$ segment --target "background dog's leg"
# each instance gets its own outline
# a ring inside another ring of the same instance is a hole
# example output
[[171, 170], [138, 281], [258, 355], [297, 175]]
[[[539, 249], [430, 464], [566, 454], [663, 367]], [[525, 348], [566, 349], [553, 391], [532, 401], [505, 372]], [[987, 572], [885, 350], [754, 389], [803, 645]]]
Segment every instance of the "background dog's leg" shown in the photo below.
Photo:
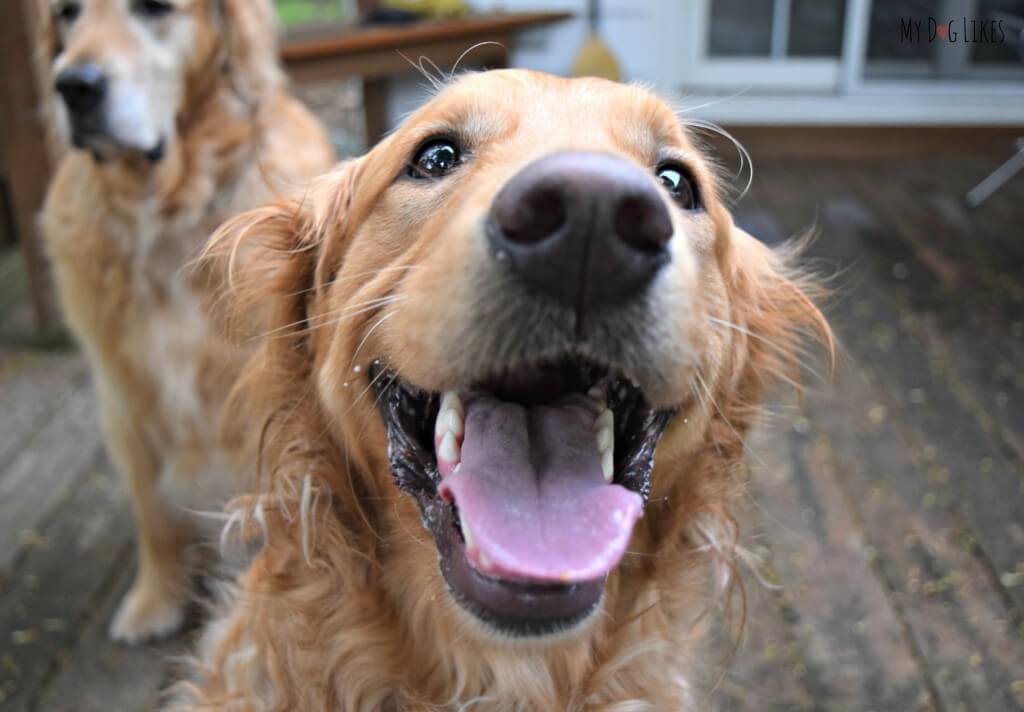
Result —
[[103, 413], [108, 447], [116, 464], [126, 478], [129, 487], [137, 530], [138, 567], [134, 583], [122, 601], [110, 627], [110, 635], [115, 639], [131, 643], [172, 633], [180, 627], [183, 621], [188, 594], [188, 575], [184, 560], [185, 548], [189, 540], [188, 524], [162, 498], [158, 487], [162, 471], [161, 459], [139, 427], [140, 421], [115, 412], [105, 403]]

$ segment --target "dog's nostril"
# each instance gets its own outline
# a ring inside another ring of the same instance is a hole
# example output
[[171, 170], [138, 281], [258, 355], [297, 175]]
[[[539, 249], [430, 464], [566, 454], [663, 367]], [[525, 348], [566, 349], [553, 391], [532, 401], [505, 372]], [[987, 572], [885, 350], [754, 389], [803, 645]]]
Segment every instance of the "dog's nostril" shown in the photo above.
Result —
[[673, 228], [669, 214], [655, 195], [642, 193], [623, 198], [617, 207], [614, 219], [614, 228], [617, 235], [624, 241], [637, 250], [654, 253], [660, 251], [672, 237]]
[[554, 186], [538, 186], [522, 195], [519, 200], [505, 200], [496, 205], [494, 216], [499, 227], [510, 242], [522, 244], [533, 244], [543, 240], [554, 233], [566, 223], [566, 212], [562, 190]]
[[548, 154], [525, 167], [506, 183], [493, 201], [486, 235], [496, 259], [502, 259], [523, 284], [542, 292], [546, 297], [574, 311], [579, 334], [587, 310], [638, 296], [671, 258], [665, 244], [672, 238], [672, 223], [668, 205], [657, 185], [643, 168], [623, 158], [605, 154], [579, 151]]
[[96, 65], [91, 63], [72, 66], [64, 70], [57, 76], [55, 84], [56, 89], [70, 109], [74, 111], [85, 111], [94, 109], [102, 102], [105, 97], [107, 86], [107, 79], [102, 69]]

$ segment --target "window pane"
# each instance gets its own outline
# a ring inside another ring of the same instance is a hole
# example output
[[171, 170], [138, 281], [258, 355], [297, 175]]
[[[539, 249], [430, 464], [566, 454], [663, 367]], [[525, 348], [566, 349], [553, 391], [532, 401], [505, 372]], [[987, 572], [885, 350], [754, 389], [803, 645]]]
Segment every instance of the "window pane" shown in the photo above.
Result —
[[805, 57], [838, 57], [841, 53], [846, 7], [846, 0], [792, 0], [790, 12], [789, 45], [787, 51], [788, 56]]
[[1024, 75], [1019, 33], [1013, 27], [1024, 27], [1024, 0], [892, 0], [888, 2], [873, 2], [871, 10], [865, 76], [869, 78], [961, 80], [968, 81], [988, 80], [1019, 81]]
[[1006, 35], [1004, 42], [979, 42], [974, 48], [974, 61], [980, 63], [1021, 63], [1024, 59], [1024, 47], [1021, 43], [1020, 33], [1024, 28], [1024, 0], [980, 0], [979, 14], [983, 18], [989, 18], [1000, 23], [1000, 32]]
[[921, 21], [927, 30], [928, 18], [936, 16], [940, 0], [890, 0], [886, 2], [872, 2], [869, 25], [867, 56], [868, 60], [876, 59], [895, 60], [927, 60], [930, 54], [927, 42], [906, 41], [901, 34], [901, 23]]
[[708, 54], [712, 56], [768, 56], [770, 52], [774, 0], [760, 0], [753, 2], [746, 0], [715, 0], [709, 3], [711, 11], [709, 31]]

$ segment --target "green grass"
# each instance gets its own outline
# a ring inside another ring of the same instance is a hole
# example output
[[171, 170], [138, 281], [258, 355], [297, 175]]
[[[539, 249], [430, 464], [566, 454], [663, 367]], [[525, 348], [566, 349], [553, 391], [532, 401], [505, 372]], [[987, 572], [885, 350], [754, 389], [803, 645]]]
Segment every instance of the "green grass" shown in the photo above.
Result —
[[276, 0], [276, 5], [281, 22], [286, 26], [323, 22], [338, 22], [351, 19], [348, 13], [343, 11], [343, 3], [335, 0]]

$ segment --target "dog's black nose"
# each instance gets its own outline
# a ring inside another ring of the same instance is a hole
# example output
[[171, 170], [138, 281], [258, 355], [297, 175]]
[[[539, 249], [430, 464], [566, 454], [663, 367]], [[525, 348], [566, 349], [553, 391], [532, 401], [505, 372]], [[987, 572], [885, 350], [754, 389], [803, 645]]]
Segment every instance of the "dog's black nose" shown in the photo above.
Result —
[[60, 72], [56, 79], [56, 89], [72, 112], [81, 113], [96, 109], [101, 103], [105, 97], [107, 89], [107, 80], [106, 76], [100, 67], [92, 63], [82, 63], [70, 67]]
[[507, 260], [525, 282], [575, 310], [578, 323], [587, 307], [630, 297], [640, 292], [669, 260], [668, 243], [674, 232], [668, 208], [652, 177], [631, 162], [610, 155], [584, 152], [566, 152], [549, 155], [525, 167], [502, 188], [492, 205], [488, 229], [489, 241], [499, 258]]

